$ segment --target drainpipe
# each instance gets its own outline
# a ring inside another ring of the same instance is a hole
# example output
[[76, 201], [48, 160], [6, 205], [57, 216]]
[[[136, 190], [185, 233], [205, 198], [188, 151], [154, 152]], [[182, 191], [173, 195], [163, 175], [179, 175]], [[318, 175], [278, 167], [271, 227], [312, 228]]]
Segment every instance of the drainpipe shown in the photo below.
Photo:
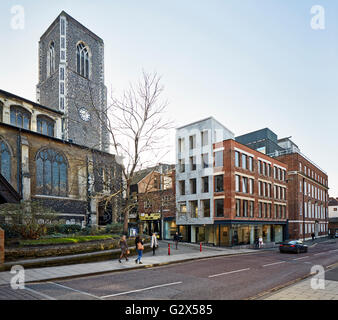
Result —
[[22, 149], [21, 136], [21, 129], [19, 129], [19, 133], [17, 137], [17, 188], [19, 195], [20, 193], [21, 198], [23, 197], [23, 193], [22, 176], [22, 152], [21, 147]]

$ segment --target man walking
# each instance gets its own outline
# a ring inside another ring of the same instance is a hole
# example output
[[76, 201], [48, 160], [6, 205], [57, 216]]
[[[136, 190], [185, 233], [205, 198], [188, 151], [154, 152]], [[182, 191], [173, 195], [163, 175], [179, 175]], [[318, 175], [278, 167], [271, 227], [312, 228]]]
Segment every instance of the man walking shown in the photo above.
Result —
[[176, 250], [178, 250], [179, 235], [177, 231], [176, 234], [174, 236], [174, 243], [175, 241]]

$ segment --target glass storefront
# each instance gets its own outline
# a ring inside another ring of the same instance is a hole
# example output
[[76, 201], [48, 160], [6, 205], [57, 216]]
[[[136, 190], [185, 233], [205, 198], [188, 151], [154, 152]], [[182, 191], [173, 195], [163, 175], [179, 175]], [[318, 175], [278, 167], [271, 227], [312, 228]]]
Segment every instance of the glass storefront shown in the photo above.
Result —
[[176, 221], [164, 221], [163, 228], [164, 226], [163, 235], [164, 239], [167, 240], [171, 240], [173, 239], [175, 234], [177, 230], [177, 226], [175, 222]]

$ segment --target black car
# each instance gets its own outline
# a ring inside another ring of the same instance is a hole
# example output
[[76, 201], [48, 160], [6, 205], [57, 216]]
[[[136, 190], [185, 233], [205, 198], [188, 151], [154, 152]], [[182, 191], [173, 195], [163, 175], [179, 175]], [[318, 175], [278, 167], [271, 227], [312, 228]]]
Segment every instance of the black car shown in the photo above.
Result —
[[284, 253], [291, 252], [295, 253], [308, 252], [308, 246], [303, 244], [303, 242], [301, 241], [291, 241], [287, 242], [281, 243], [279, 247], [280, 253]]

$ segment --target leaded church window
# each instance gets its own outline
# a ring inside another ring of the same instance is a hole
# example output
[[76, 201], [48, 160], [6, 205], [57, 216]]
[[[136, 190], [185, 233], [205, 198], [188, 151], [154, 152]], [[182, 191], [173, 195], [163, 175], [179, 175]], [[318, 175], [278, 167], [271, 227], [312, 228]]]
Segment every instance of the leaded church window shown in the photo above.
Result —
[[11, 106], [10, 113], [10, 119], [11, 125], [19, 127], [25, 129], [30, 130], [30, 120], [31, 118], [30, 113], [23, 108], [18, 106]]
[[89, 52], [87, 47], [82, 43], [79, 43], [77, 47], [77, 72], [81, 75], [86, 78], [89, 78]]
[[54, 42], [51, 42], [49, 48], [47, 56], [47, 75], [48, 77], [54, 73], [55, 71], [55, 46]]
[[68, 166], [65, 157], [58, 152], [52, 149], [46, 149], [39, 152], [36, 158], [36, 183], [37, 193], [43, 195], [63, 196], [63, 197], [67, 196], [68, 175], [67, 172]]
[[5, 177], [8, 182], [10, 182], [11, 178], [11, 155], [9, 149], [7, 145], [4, 141], [0, 140], [0, 171], [2, 176]]
[[54, 121], [44, 116], [38, 116], [37, 119], [37, 132], [39, 132], [39, 133], [53, 137], [54, 137]]

